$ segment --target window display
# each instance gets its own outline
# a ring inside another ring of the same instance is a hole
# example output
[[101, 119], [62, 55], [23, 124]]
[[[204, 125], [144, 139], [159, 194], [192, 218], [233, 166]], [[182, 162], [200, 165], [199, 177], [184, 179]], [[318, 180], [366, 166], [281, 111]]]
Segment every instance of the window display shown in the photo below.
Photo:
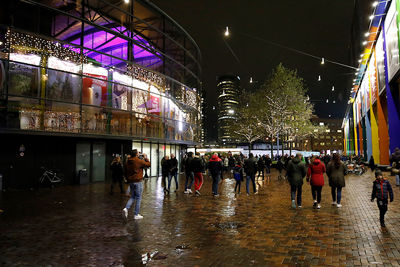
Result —
[[79, 103], [80, 99], [81, 87], [81, 80], [79, 76], [64, 72], [53, 70], [47, 70], [48, 77], [46, 85], [46, 98], [51, 99], [55, 99], [64, 101], [69, 102]]
[[10, 62], [9, 71], [9, 94], [13, 95], [24, 96], [36, 97], [40, 97], [39, 83], [40, 79], [40, 69], [37, 67], [16, 63]]
[[82, 99], [82, 103], [91, 105], [100, 106], [107, 106], [107, 75], [108, 73], [106, 69], [100, 67], [96, 67], [91, 64], [83, 64], [83, 74], [90, 77], [83, 77]]

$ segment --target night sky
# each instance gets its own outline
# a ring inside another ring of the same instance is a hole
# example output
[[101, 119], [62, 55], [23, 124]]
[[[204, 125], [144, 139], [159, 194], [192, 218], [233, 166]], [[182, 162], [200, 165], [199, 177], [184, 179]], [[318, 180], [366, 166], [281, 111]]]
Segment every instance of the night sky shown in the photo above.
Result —
[[[354, 75], [354, 70], [329, 63], [321, 65], [320, 60], [261, 42], [247, 36], [252, 36], [270, 41], [306, 52], [310, 54], [350, 65], [350, 34], [354, 5], [353, 0], [309, 0], [305, 1], [291, 0], [277, 0], [273, 1], [257, 0], [242, 1], [234, 0], [189, 0], [151, 0], [175, 20], [192, 36], [199, 46], [202, 54], [203, 88], [207, 93], [207, 99], [209, 107], [205, 114], [212, 112], [211, 107], [216, 104], [216, 76], [223, 74], [236, 74], [241, 77], [241, 87], [248, 88], [250, 76], [259, 83], [264, 82], [271, 70], [281, 62], [287, 67], [298, 70], [299, 75], [305, 79], [311, 100], [315, 105], [316, 114], [320, 117], [326, 118], [330, 115], [341, 119], [345, 111]], [[237, 61], [223, 41], [223, 33], [227, 25], [232, 35], [226, 40], [241, 62]], [[216, 123], [216, 116], [209, 116], [206, 124], [211, 125]], [[322, 82], [317, 82], [318, 75], [322, 76]], [[335, 92], [330, 91], [335, 85]], [[328, 97], [329, 104], [324, 103]], [[331, 103], [335, 100], [336, 104]]]

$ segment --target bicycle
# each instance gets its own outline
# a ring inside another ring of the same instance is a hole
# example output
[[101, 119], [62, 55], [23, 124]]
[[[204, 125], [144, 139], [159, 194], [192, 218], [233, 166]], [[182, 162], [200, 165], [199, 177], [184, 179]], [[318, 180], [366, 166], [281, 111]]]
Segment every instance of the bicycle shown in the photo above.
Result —
[[42, 184], [49, 183], [51, 187], [54, 187], [54, 184], [60, 184], [63, 182], [63, 178], [59, 176], [58, 176], [56, 171], [47, 170], [46, 168], [42, 167], [40, 168], [44, 171], [43, 173], [39, 179], [39, 183]]

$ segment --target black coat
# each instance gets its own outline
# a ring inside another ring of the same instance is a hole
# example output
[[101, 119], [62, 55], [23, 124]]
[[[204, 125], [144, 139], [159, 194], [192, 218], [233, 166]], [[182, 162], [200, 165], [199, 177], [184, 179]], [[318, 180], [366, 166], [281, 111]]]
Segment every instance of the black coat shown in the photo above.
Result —
[[205, 164], [203, 159], [199, 157], [195, 157], [191, 162], [191, 170], [195, 173], [204, 172], [205, 170]]
[[244, 170], [247, 176], [248, 175], [255, 175], [257, 171], [257, 159], [253, 157], [251, 158], [249, 158], [244, 161]]
[[113, 162], [110, 167], [110, 169], [112, 172], [112, 179], [117, 180], [122, 180], [123, 178], [123, 168], [121, 163], [119, 162]]

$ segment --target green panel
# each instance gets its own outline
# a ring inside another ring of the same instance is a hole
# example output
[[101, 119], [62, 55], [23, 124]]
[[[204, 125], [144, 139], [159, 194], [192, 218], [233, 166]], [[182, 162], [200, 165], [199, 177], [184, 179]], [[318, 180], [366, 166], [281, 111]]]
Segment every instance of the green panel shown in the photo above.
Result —
[[105, 151], [106, 147], [104, 143], [95, 143], [93, 144], [92, 157], [93, 162], [92, 177], [92, 182], [103, 181], [105, 180], [105, 161], [106, 163]]

